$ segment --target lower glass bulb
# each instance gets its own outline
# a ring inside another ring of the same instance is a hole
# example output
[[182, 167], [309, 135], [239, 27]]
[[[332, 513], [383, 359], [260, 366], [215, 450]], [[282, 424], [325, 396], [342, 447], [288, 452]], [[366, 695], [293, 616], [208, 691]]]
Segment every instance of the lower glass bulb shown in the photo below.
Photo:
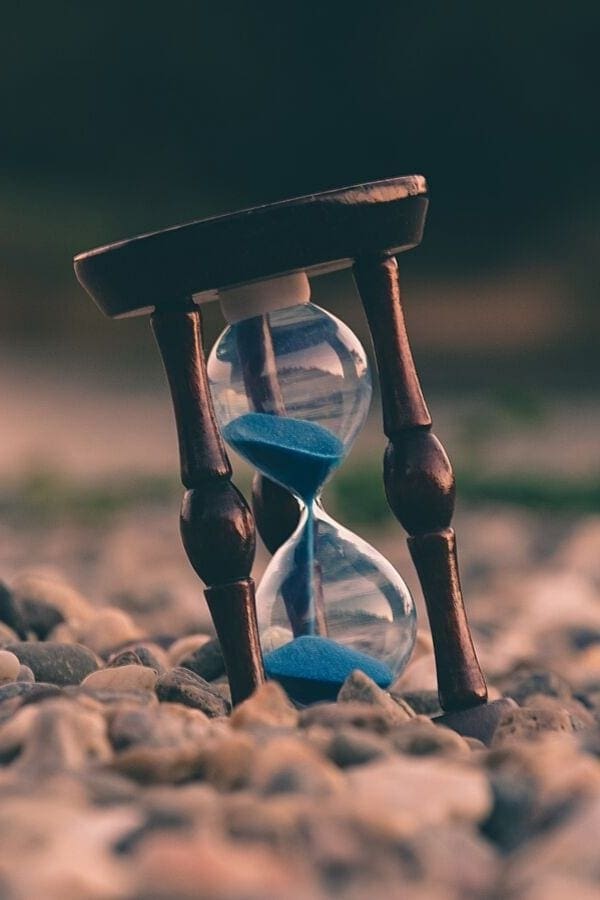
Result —
[[297, 530], [274, 556], [263, 576], [257, 594], [258, 623], [267, 677], [278, 680], [293, 699], [301, 704], [334, 699], [346, 678], [356, 669], [361, 670], [383, 688], [388, 688], [399, 675], [407, 663], [414, 645], [416, 630], [415, 608], [406, 584], [392, 566], [369, 544], [337, 523], [316, 503], [311, 510], [304, 508]]

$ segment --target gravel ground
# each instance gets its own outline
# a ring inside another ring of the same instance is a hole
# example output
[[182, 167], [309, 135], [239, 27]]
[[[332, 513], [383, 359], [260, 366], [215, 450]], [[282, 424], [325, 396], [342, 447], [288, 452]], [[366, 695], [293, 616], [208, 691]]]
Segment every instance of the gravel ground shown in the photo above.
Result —
[[[197, 583], [180, 550], [171, 508], [125, 513], [102, 529], [72, 524], [3, 526], [1, 563], [7, 586], [0, 592], [0, 892], [1, 899], [250, 900], [345, 898], [504, 898], [532, 900], [597, 897], [600, 885], [597, 842], [600, 820], [600, 519], [554, 521], [510, 509], [464, 512], [459, 518], [464, 579], [479, 652], [490, 681], [492, 697], [511, 696], [517, 703], [499, 723], [489, 748], [430, 722], [438, 709], [430, 639], [423, 616], [413, 661], [388, 694], [358, 673], [346, 682], [336, 702], [297, 711], [276, 684], [268, 684], [231, 715], [228, 688]], [[413, 582], [399, 530], [369, 536]]]

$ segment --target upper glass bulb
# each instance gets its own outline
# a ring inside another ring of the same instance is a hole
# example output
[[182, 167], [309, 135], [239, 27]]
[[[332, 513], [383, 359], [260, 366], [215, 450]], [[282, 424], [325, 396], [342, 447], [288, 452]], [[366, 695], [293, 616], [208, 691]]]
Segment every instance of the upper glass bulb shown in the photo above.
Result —
[[234, 322], [224, 331], [211, 352], [208, 362], [208, 373], [217, 417], [224, 437], [237, 452], [265, 475], [289, 489], [308, 505], [319, 492], [326, 480], [347, 454], [367, 415], [371, 396], [371, 381], [366, 355], [359, 341], [347, 326], [331, 314], [310, 303], [300, 302]]

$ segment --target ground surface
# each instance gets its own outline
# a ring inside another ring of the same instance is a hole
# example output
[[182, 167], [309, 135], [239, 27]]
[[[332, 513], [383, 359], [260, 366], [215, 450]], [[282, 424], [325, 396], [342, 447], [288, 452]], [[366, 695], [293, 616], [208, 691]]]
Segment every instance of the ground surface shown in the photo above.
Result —
[[[477, 645], [495, 697], [508, 692], [520, 703], [497, 730], [490, 750], [431, 724], [427, 716], [436, 710], [431, 646], [424, 617], [413, 661], [393, 690], [394, 700], [359, 676], [346, 685], [337, 703], [298, 713], [272, 684], [229, 718], [226, 686], [197, 583], [180, 552], [172, 507], [156, 505], [120, 513], [102, 524], [4, 522], [1, 563], [9, 586], [0, 603], [3, 684], [0, 688], [0, 896], [8, 900], [97, 898], [243, 900], [278, 898], [511, 898], [527, 900], [598, 896], [597, 834], [600, 827], [600, 601], [600, 521], [594, 517], [554, 520], [509, 508], [466, 511], [459, 517], [464, 577]], [[388, 528], [368, 535], [413, 581], [399, 531]]]

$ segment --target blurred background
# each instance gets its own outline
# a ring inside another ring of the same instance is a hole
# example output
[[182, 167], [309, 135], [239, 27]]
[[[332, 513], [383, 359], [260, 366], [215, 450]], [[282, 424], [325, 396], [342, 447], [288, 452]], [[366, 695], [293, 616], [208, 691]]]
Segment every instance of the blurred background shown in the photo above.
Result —
[[[5, 536], [2, 564], [9, 572], [28, 558], [68, 565], [75, 533], [60, 529], [104, 524], [141, 507], [167, 509], [164, 532], [176, 550], [177, 456], [169, 400], [147, 318], [106, 321], [75, 281], [71, 257], [79, 251], [137, 233], [262, 202], [397, 174], [424, 173], [431, 187], [430, 211], [423, 246], [401, 258], [403, 290], [415, 357], [437, 427], [459, 473], [459, 516], [472, 511], [489, 523], [503, 508], [565, 520], [599, 510], [597, 319], [600, 259], [600, 169], [596, 67], [600, 29], [599, 4], [440, 2], [203, 2], [32, 2], [3, 8], [0, 62], [0, 385], [1, 389], [0, 508]], [[330, 504], [347, 523], [363, 529], [392, 529], [380, 483], [381, 434], [376, 404], [371, 423], [330, 490]], [[365, 324], [348, 272], [315, 281], [314, 299], [341, 316], [368, 342]], [[216, 306], [207, 315], [207, 344], [212, 342], [223, 324]], [[45, 542], [32, 544], [32, 522], [44, 526]]]

